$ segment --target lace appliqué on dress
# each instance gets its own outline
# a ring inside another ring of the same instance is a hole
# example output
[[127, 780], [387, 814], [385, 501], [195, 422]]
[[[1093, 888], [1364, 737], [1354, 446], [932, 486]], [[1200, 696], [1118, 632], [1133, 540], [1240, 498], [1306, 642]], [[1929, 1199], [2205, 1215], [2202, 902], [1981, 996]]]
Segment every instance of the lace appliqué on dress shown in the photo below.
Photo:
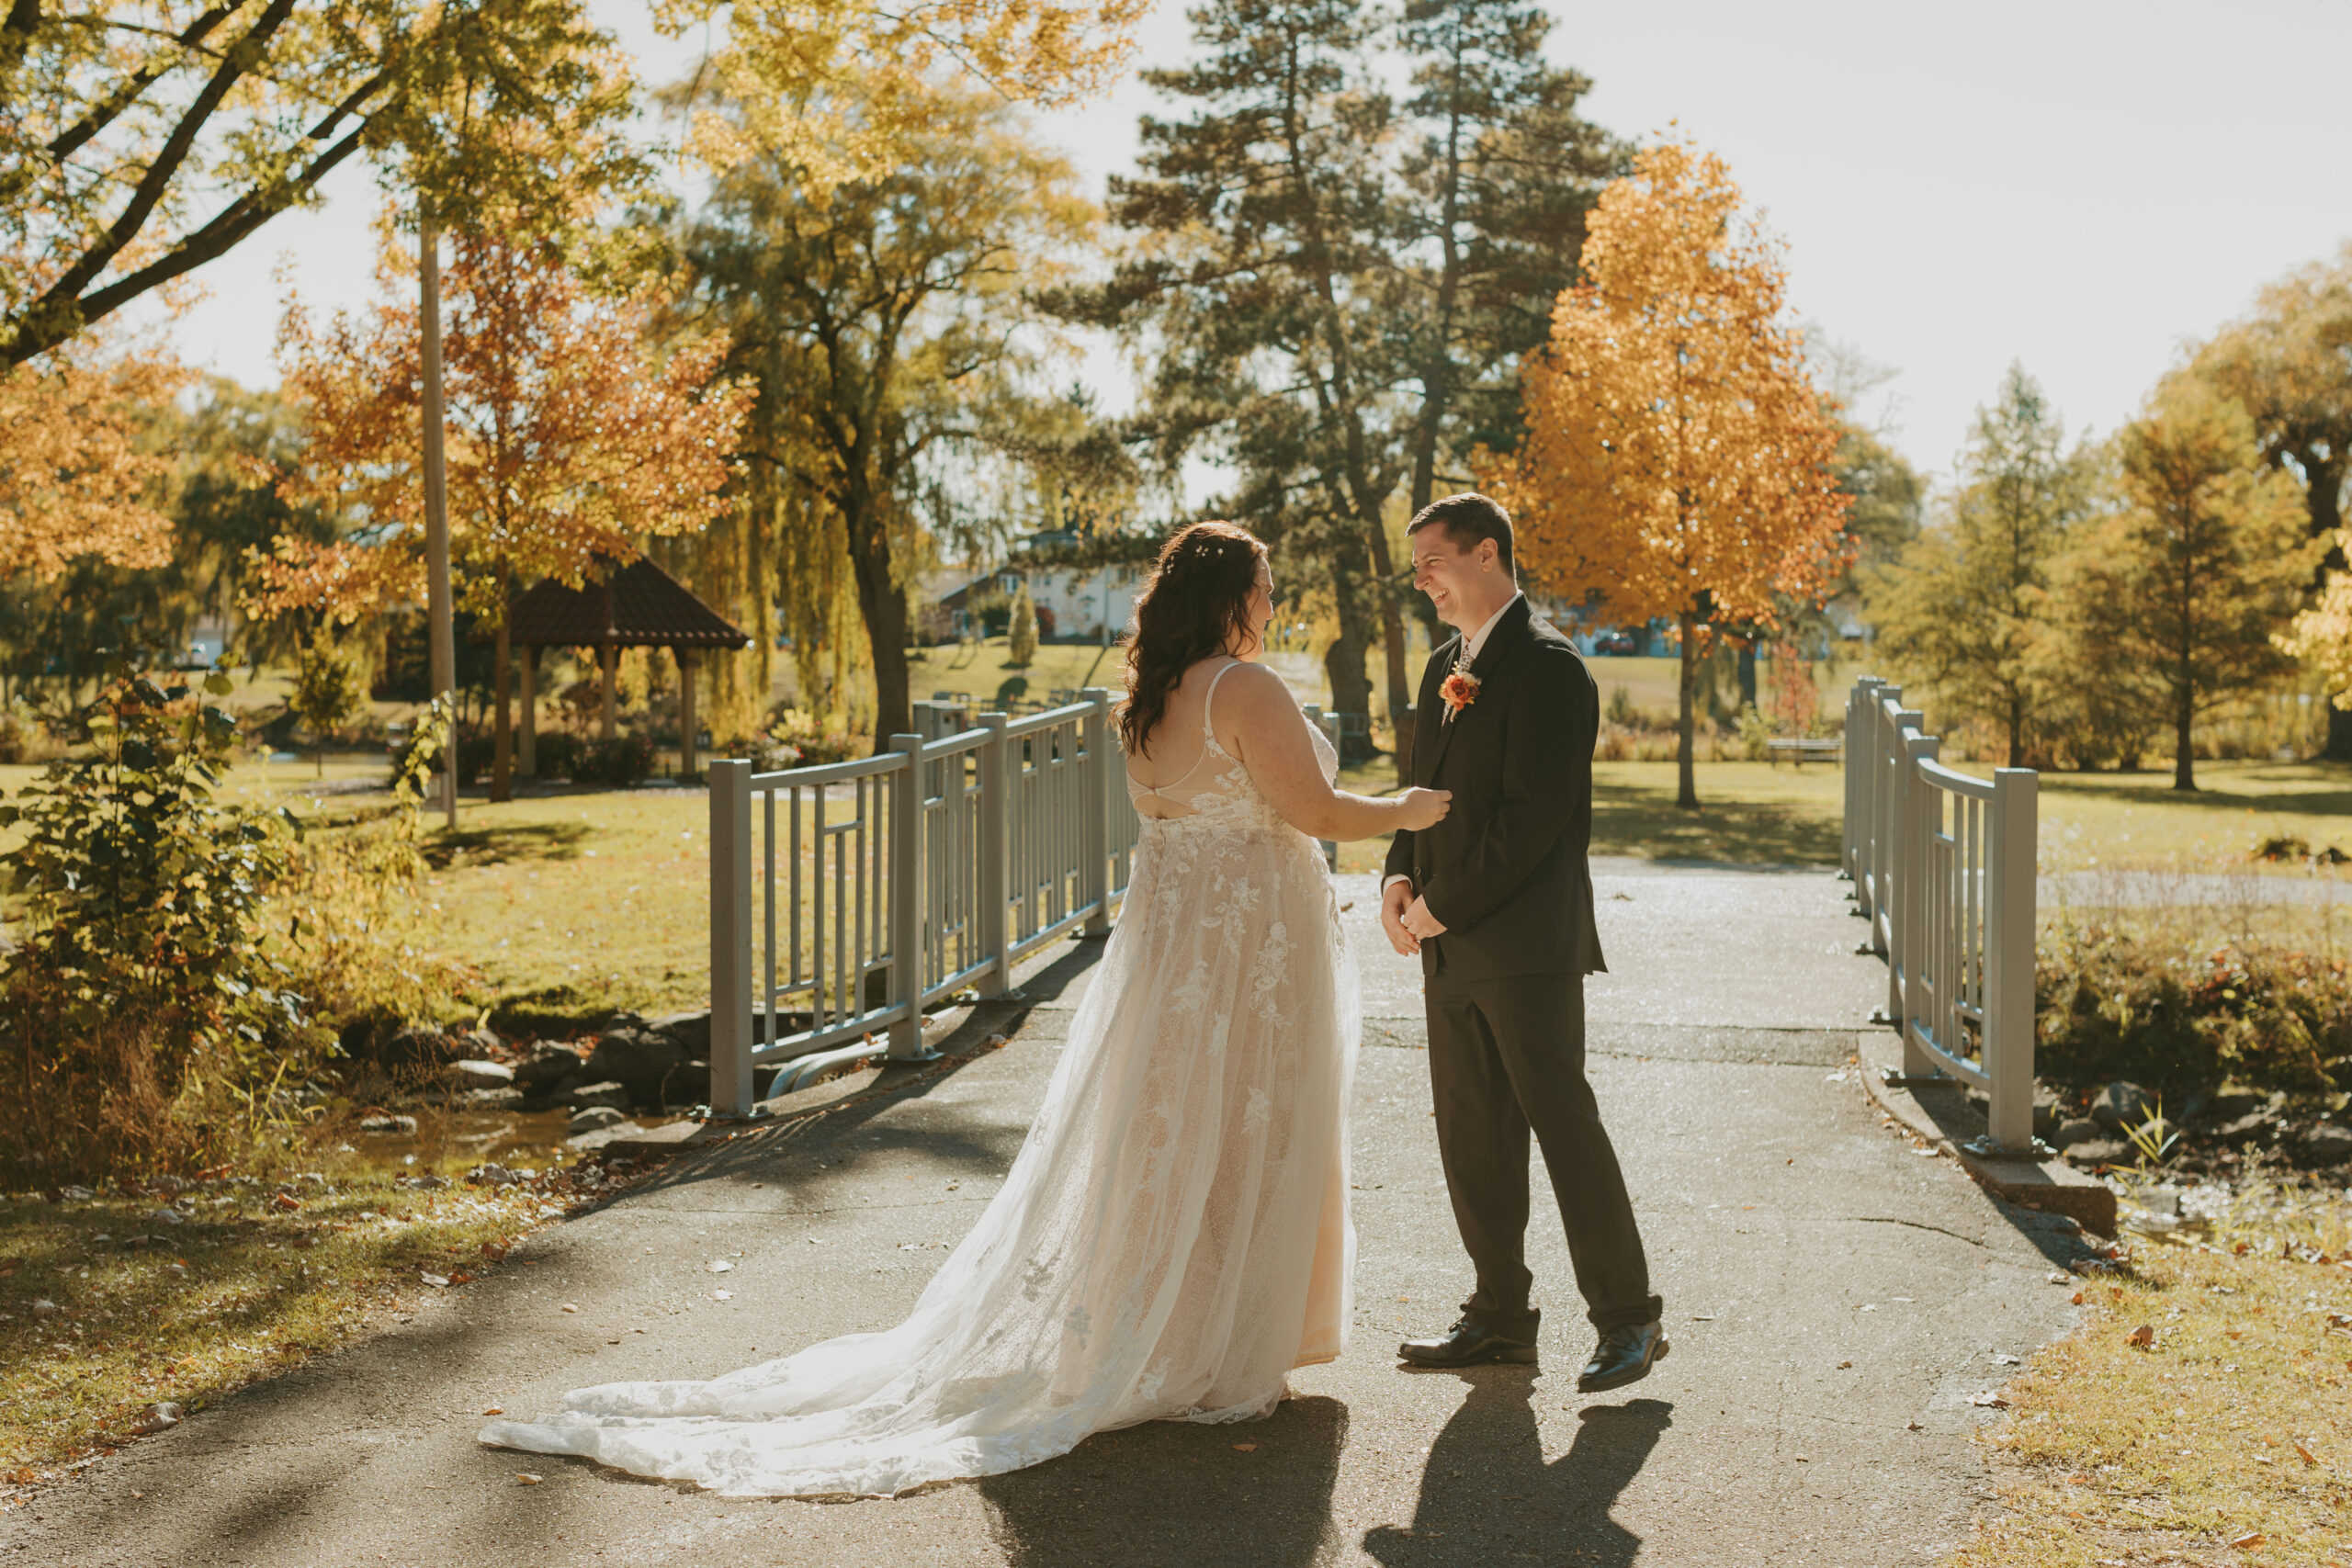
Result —
[[[559, 1415], [485, 1427], [482, 1441], [573, 1455], [736, 1495], [894, 1494], [942, 1480], [1006, 1472], [1065, 1453], [1091, 1433], [1163, 1417], [1223, 1423], [1271, 1414], [1292, 1368], [1336, 1357], [1349, 1325], [1353, 1236], [1348, 1216], [1345, 1116], [1359, 1024], [1357, 983], [1319, 851], [1277, 815], [1213, 733], [1182, 797], [1189, 815], [1143, 821], [1124, 906], [1030, 1131], [1001, 1191], [897, 1327], [830, 1341], [707, 1382], [624, 1382], [572, 1391]], [[1314, 734], [1327, 779], [1336, 776], [1337, 756]]]

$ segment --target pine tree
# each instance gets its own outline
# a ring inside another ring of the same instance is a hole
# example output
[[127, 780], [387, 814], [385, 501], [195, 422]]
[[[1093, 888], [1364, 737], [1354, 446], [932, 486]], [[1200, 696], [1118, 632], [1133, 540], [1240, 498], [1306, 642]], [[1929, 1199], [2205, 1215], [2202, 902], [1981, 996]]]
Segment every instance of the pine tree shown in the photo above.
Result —
[[1175, 474], [1187, 456], [1214, 445], [1240, 476], [1220, 507], [1272, 540], [1287, 558], [1327, 576], [1340, 629], [1324, 662], [1339, 710], [1372, 711], [1363, 660], [1375, 634], [1388, 648], [1392, 694], [1402, 688], [1403, 631], [1384, 514], [1406, 471], [1394, 333], [1392, 190], [1384, 159], [1391, 107], [1368, 73], [1374, 24], [1358, 0], [1210, 0], [1192, 13], [1198, 57], [1184, 67], [1145, 72], [1145, 82], [1190, 110], [1183, 119], [1144, 121], [1140, 175], [1111, 181], [1112, 217], [1145, 240], [1102, 292], [1064, 301], [1066, 311], [1152, 342], [1155, 366], [1139, 426], [1165, 473]]
[[1579, 73], [1553, 66], [1543, 56], [1554, 21], [1544, 8], [1510, 0], [1408, 0], [1397, 29], [1415, 89], [1403, 109], [1421, 136], [1402, 160], [1401, 229], [1413, 250], [1407, 263], [1411, 374], [1420, 389], [1411, 437], [1410, 511], [1417, 512], [1433, 499], [1440, 462], [1464, 458], [1475, 445], [1507, 450], [1521, 437], [1520, 359], [1546, 341], [1555, 299], [1576, 281], [1588, 217], [1605, 182], [1627, 172], [1629, 151], [1577, 112], [1592, 83]]

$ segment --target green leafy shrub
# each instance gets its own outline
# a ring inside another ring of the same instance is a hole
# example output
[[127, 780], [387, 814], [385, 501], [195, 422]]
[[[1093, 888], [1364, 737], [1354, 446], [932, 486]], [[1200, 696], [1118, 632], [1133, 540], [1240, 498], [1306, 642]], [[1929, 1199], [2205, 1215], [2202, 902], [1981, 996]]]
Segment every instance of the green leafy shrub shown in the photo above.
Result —
[[[0, 966], [0, 1122], [17, 1131], [0, 1160], [41, 1184], [213, 1158], [288, 1109], [282, 1091], [332, 1044], [262, 939], [263, 902], [286, 868], [293, 818], [221, 801], [218, 794], [237, 734], [232, 717], [188, 691], [116, 666], [83, 720], [93, 739], [93, 756], [56, 761], [0, 810], [0, 828], [19, 828], [23, 839], [4, 858], [9, 889], [22, 898], [23, 941]], [[212, 676], [205, 692], [226, 694], [227, 677]]]
[[570, 777], [574, 768], [580, 744], [572, 734], [559, 729], [537, 734], [535, 739], [535, 764], [537, 777], [544, 779]]
[[610, 787], [629, 787], [643, 782], [650, 773], [654, 750], [651, 740], [639, 736], [620, 736], [608, 739], [598, 739], [579, 745], [571, 760], [571, 778], [577, 784], [599, 784]]
[[2226, 1082], [2301, 1097], [2324, 1096], [2352, 1084], [2352, 982], [2345, 960], [2236, 942], [2193, 953], [2104, 923], [2066, 923], [2044, 934], [2037, 958], [2037, 1078], [2064, 1092], [2085, 1097], [2105, 1082], [2122, 1077], [2163, 1092], [2176, 1103]]
[[419, 715], [411, 739], [396, 756], [392, 805], [319, 823], [288, 849], [273, 910], [284, 922], [286, 964], [316, 1016], [334, 1029], [347, 1051], [362, 1053], [409, 1022], [449, 1022], [466, 1015], [482, 977], [469, 965], [432, 950], [415, 891], [426, 870], [419, 811], [449, 730], [447, 705], [437, 701]]

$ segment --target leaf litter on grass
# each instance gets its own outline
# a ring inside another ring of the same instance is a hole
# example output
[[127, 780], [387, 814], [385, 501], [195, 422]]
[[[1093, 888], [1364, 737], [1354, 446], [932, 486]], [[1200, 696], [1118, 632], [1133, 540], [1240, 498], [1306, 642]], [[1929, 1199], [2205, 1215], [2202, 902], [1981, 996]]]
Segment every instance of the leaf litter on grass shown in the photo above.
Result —
[[2101, 1563], [2278, 1563], [2345, 1568], [2352, 1554], [2352, 1337], [2330, 1325], [2352, 1309], [2352, 1271], [2338, 1265], [2352, 1246], [2352, 1195], [2278, 1188], [2257, 1175], [2203, 1236], [2180, 1235], [2138, 1244], [2122, 1270], [2080, 1299], [2086, 1309], [2078, 1331], [2041, 1351], [2004, 1391], [2008, 1414], [1984, 1431], [1999, 1502], [1955, 1549], [1952, 1568], [2086, 1568]]

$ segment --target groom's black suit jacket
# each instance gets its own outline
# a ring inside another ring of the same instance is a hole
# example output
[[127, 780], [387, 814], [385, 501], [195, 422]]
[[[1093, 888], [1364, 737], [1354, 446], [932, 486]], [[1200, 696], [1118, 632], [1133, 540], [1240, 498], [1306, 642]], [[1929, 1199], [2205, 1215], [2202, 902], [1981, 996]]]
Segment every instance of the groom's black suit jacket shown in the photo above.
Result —
[[1449, 720], [1439, 691], [1463, 644], [1459, 635], [1431, 654], [1416, 708], [1412, 782], [1453, 792], [1448, 817], [1430, 829], [1395, 833], [1385, 874], [1408, 874], [1446, 932], [1422, 944], [1425, 973], [1467, 981], [1544, 973], [1589, 974], [1604, 970], [1588, 861], [1591, 824], [1591, 762], [1600, 716], [1596, 684], [1572, 644], [1521, 597], [1505, 610], [1471, 668], [1479, 683], [1476, 699]]

